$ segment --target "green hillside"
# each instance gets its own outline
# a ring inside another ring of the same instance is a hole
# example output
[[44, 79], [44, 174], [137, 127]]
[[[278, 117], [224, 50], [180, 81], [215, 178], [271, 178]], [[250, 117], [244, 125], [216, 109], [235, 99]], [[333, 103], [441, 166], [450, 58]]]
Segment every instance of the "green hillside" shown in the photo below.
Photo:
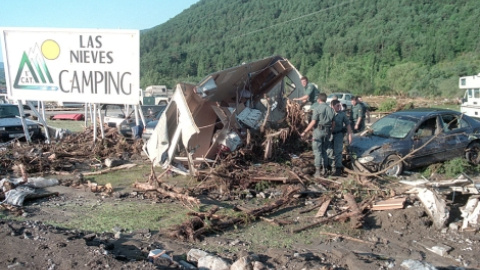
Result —
[[360, 94], [394, 94], [453, 97], [459, 95], [457, 88], [458, 76], [477, 74], [480, 70], [480, 35], [477, 21], [480, 16], [480, 6], [477, 0], [353, 0], [349, 1], [327, 0], [306, 0], [300, 1], [282, 0], [257, 1], [253, 0], [202, 0], [162, 25], [143, 31], [141, 35], [141, 87], [153, 84], [167, 84], [171, 86], [179, 81], [195, 82], [212, 72], [250, 61], [278, 54], [288, 58], [297, 69], [328, 92], [346, 90]]

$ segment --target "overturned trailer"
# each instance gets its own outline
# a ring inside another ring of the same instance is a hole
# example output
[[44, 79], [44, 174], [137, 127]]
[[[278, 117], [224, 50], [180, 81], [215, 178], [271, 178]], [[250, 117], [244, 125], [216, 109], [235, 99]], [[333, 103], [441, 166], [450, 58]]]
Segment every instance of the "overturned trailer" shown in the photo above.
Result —
[[209, 75], [196, 85], [184, 83], [178, 84], [171, 100], [160, 119], [151, 137], [144, 145], [144, 150], [155, 166], [159, 165], [179, 170], [183, 167], [183, 172], [193, 174], [198, 164], [214, 162], [219, 152], [226, 151], [236, 151], [247, 139], [248, 132], [256, 131], [268, 124], [272, 126], [285, 121], [287, 100], [304, 95], [304, 89], [301, 83], [301, 75], [287, 59], [279, 56], [273, 56], [267, 58], [213, 73]]

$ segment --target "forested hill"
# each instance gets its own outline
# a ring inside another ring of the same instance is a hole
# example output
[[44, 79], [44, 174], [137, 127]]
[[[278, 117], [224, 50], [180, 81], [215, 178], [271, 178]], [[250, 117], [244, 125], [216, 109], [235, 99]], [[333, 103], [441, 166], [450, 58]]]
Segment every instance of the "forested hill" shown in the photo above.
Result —
[[141, 87], [153, 84], [166, 84], [172, 87], [177, 81], [196, 82], [210, 73], [255, 60], [278, 54], [289, 59], [296, 68], [327, 92], [345, 90], [358, 94], [399, 94], [454, 97], [458, 95], [458, 76], [478, 74], [480, 70], [480, 29], [477, 22], [480, 17], [479, 0], [301, 0], [271, 0], [267, 1], [249, 0], [201, 0], [182, 13], [163, 24], [142, 32], [140, 40], [141, 54]]

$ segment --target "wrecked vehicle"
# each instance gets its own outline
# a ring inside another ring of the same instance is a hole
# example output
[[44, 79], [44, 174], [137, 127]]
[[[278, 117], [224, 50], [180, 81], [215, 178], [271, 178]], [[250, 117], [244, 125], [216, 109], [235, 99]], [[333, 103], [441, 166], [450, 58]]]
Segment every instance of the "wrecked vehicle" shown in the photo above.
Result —
[[378, 120], [366, 131], [355, 136], [352, 143], [349, 147], [349, 154], [364, 167], [372, 172], [379, 172], [385, 170], [384, 174], [394, 176], [401, 174], [404, 169], [422, 167], [439, 162], [450, 160], [457, 157], [465, 157], [471, 164], [480, 164], [480, 122], [459, 112], [446, 109], [424, 108], [418, 108], [394, 112]]
[[[285, 125], [286, 108], [288, 100], [297, 97], [303, 96], [305, 92], [300, 80], [301, 75], [286, 58], [278, 56], [267, 58], [210, 74], [197, 85], [184, 83], [178, 84], [170, 102], [161, 117], [152, 135], [145, 145], [144, 150], [155, 165], [167, 166], [173, 163], [179, 163], [188, 169], [188, 173], [194, 174], [196, 166], [202, 163], [212, 163], [219, 152], [224, 151], [228, 152], [236, 150], [244, 144], [252, 133], [258, 133], [263, 128], [277, 128], [281, 125]], [[265, 144], [265, 157], [271, 155], [272, 142]], [[184, 150], [181, 155], [176, 145], [181, 145]]]
[[335, 92], [337, 93], [332, 93], [327, 96], [327, 104], [331, 104], [330, 103], [333, 99], [335, 97], [335, 95], [342, 105], [344, 110], [351, 109], [352, 106], [351, 101], [354, 96], [353, 94], [349, 93], [345, 93]]
[[152, 120], [146, 123], [146, 125], [143, 130], [142, 137], [143, 141], [146, 142], [151, 136], [158, 122], [166, 107], [166, 105], [158, 105], [158, 107], [156, 110], [156, 115], [151, 116], [154, 118], [151, 118]]
[[[19, 109], [17, 105], [9, 104], [0, 104], [0, 141], [4, 142], [16, 138], [21, 138], [25, 136], [24, 130], [21, 122]], [[42, 133], [40, 125], [36, 122], [29, 119], [24, 119], [30, 135], [32, 139], [42, 138]], [[29, 114], [25, 114], [26, 117], [30, 116]]]
[[[136, 137], [141, 138], [143, 129], [143, 125], [140, 120], [140, 125], [136, 124], [135, 110], [132, 108], [126, 108], [122, 105], [110, 104], [104, 104], [101, 109], [103, 110], [103, 120], [105, 125], [113, 128], [117, 128], [121, 135], [127, 138], [132, 138]], [[155, 120], [159, 112], [164, 110], [165, 105], [141, 105], [140, 108], [142, 112], [145, 123]]]

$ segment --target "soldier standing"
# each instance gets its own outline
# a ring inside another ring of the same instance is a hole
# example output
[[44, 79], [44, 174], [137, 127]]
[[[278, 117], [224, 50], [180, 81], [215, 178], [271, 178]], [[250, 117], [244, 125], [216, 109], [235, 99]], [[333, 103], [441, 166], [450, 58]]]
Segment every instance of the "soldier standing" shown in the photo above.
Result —
[[332, 130], [332, 142], [334, 161], [335, 171], [332, 176], [340, 176], [343, 170], [342, 157], [344, 136], [346, 132], [348, 136], [348, 143], [352, 143], [352, 131], [348, 117], [342, 109], [342, 104], [337, 100], [331, 100], [331, 107], [335, 110], [334, 123], [334, 127]]
[[352, 107], [351, 118], [353, 130], [354, 134], [363, 131], [365, 128], [365, 107], [359, 102], [358, 97], [357, 98], [356, 96], [352, 98]]
[[314, 128], [312, 142], [312, 148], [314, 156], [314, 163], [316, 170], [314, 176], [316, 179], [326, 174], [326, 169], [328, 165], [329, 161], [327, 154], [327, 149], [329, 145], [329, 141], [331, 134], [333, 126], [334, 111], [330, 106], [326, 104], [327, 97], [325, 93], [320, 93], [317, 100], [318, 104], [313, 110], [312, 118], [309, 124], [301, 135], [303, 138], [307, 132], [313, 128]]

